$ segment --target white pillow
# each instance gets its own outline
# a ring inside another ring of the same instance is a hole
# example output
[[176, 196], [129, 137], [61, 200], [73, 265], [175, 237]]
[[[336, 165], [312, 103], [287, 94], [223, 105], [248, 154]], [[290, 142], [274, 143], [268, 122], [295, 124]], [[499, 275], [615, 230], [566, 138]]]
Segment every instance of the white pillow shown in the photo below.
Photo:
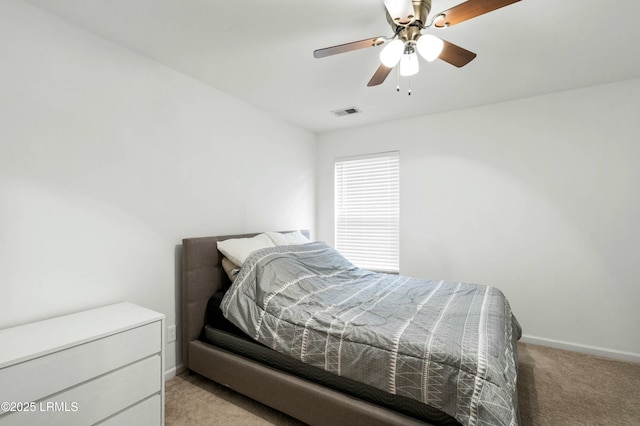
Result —
[[240, 271], [240, 267], [232, 262], [226, 257], [223, 257], [221, 263], [223, 268], [229, 279], [232, 284]]
[[264, 233], [250, 238], [242, 238], [230, 239], [216, 242], [218, 250], [224, 254], [230, 261], [239, 266], [242, 266], [249, 254], [256, 250], [275, 246], [271, 239]]
[[266, 232], [266, 233], [276, 246], [305, 244], [311, 242], [307, 237], [306, 237], [299, 231], [288, 232], [290, 233]]

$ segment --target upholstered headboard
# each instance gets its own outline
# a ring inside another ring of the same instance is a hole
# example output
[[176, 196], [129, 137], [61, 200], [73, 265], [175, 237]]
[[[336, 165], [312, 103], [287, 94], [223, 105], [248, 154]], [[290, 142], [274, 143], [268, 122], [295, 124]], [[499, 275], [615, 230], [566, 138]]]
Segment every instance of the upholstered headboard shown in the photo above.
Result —
[[[217, 242], [232, 238], [252, 237], [259, 234], [257, 233], [208, 237], [186, 238], [182, 240], [182, 335], [183, 339], [182, 343], [183, 365], [189, 369], [189, 342], [198, 339], [204, 325], [207, 304], [210, 297], [219, 289], [227, 288], [230, 284], [229, 279], [221, 266], [222, 256], [217, 247]], [[303, 234], [309, 238], [309, 230], [302, 230]]]

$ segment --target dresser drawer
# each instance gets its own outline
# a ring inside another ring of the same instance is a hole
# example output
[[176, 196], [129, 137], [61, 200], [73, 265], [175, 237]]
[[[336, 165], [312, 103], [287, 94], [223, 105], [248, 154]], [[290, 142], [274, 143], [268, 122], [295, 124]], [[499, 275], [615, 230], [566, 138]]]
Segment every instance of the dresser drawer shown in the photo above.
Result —
[[[9, 368], [0, 369], [0, 401], [35, 402], [45, 397], [139, 360], [161, 352], [162, 321], [157, 321], [124, 331], [50, 354], [14, 365]], [[159, 365], [155, 372], [156, 379], [160, 376], [161, 368]]]
[[100, 426], [136, 426], [157, 425], [161, 424], [162, 402], [161, 395], [157, 394], [111, 417], [103, 422], [99, 423]]
[[[160, 424], [158, 420], [161, 416], [161, 405], [155, 402], [161, 400], [162, 380], [162, 360], [160, 355], [153, 355], [149, 357], [91, 380], [35, 403], [31, 411], [12, 412], [0, 417], [0, 426], [44, 425], [55, 426], [91, 425], [104, 420], [110, 420], [122, 415], [122, 419], [145, 419], [151, 406], [155, 407], [156, 417], [151, 417], [152, 423], [139, 422], [135, 425]], [[140, 405], [148, 402], [150, 405]]]

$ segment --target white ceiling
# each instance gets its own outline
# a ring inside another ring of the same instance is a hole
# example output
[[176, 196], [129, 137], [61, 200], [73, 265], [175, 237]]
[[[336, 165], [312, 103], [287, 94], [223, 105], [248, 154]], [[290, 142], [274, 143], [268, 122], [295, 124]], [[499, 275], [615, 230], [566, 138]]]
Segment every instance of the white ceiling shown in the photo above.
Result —
[[[320, 132], [419, 115], [423, 115], [640, 77], [640, 0], [598, 2], [590, 0], [525, 0], [444, 30], [431, 30], [441, 37], [478, 54], [477, 58], [460, 70], [442, 61], [422, 62], [420, 73], [411, 78], [412, 96], [407, 96], [407, 79], [401, 81], [401, 93], [396, 92], [397, 76], [395, 70], [381, 86], [370, 88], [366, 85], [379, 64], [377, 47], [319, 59], [313, 57], [312, 50], [367, 38], [391, 35], [382, 0], [247, 0], [241, 1], [197, 0], [26, 0], [31, 3], [110, 40], [314, 132]], [[462, 0], [432, 0], [432, 15], [458, 4]], [[335, 118], [329, 111], [354, 106], [362, 110], [362, 114]]]

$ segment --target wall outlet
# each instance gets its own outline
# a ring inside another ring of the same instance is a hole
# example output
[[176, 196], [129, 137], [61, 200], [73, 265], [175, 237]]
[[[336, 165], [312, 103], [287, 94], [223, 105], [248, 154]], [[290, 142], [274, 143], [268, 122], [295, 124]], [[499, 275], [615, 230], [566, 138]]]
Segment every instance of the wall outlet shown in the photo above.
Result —
[[170, 343], [175, 342], [176, 338], [176, 326], [174, 325], [170, 326], [169, 326], [167, 330], [167, 343]]

